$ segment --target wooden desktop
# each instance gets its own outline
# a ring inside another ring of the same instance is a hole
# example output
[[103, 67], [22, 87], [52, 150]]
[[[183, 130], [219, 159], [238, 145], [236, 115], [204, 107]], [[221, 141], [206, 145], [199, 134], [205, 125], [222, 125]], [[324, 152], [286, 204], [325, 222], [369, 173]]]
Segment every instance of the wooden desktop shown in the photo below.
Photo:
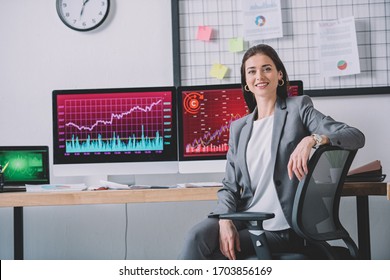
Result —
[[[38, 193], [20, 192], [0, 193], [0, 207], [14, 207], [14, 259], [23, 259], [23, 207], [43, 206], [77, 205], [100, 204], [115, 204], [138, 203], [165, 202], [193, 201], [210, 200], [217, 200], [217, 195], [218, 187], [207, 187], [203, 188], [186, 188], [152, 189], [118, 190], [83, 191], [77, 192], [50, 192]], [[342, 196], [356, 196], [357, 200], [358, 234], [358, 244], [361, 255], [363, 259], [370, 259], [371, 255], [369, 218], [369, 210], [368, 197], [373, 195], [386, 196], [390, 201], [390, 183], [380, 182], [353, 182], [344, 184]]]

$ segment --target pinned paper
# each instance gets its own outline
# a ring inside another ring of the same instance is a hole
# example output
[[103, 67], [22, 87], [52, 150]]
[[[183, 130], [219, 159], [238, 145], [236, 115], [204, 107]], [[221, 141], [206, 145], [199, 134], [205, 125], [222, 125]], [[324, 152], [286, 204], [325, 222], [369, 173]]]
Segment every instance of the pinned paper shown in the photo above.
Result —
[[214, 64], [212, 67], [210, 72], [210, 76], [218, 79], [222, 80], [226, 74], [228, 70], [228, 67], [224, 65], [220, 64]]
[[243, 20], [244, 33], [244, 37], [246, 41], [253, 41], [276, 38], [283, 37], [282, 23], [281, 0], [242, 0]]
[[244, 50], [244, 43], [243, 38], [239, 37], [240, 38], [233, 38], [229, 40], [229, 51], [232, 52], [240, 52]]
[[325, 77], [340, 76], [351, 75], [360, 73], [360, 66], [358, 48], [354, 16], [341, 19], [321, 22], [318, 23], [318, 32], [320, 67], [321, 74]]
[[198, 28], [197, 35], [196, 39], [199, 40], [206, 41], [210, 41], [212, 32], [212, 28], [207, 26], [199, 26]]

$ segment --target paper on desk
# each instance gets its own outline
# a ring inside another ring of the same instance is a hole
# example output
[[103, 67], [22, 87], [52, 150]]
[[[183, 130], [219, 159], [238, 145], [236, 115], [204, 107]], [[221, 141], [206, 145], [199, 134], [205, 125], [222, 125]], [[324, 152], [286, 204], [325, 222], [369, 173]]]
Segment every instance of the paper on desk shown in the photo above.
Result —
[[211, 187], [222, 187], [223, 185], [222, 183], [218, 182], [198, 182], [196, 183], [189, 183], [177, 184], [177, 187], [180, 188], [194, 188]]
[[127, 190], [131, 188], [129, 186], [125, 184], [121, 184], [113, 182], [108, 181], [100, 180], [100, 185], [101, 187], [105, 187], [109, 189], [116, 190]]
[[52, 184], [34, 185], [26, 184], [26, 192], [62, 192], [79, 191], [83, 191], [87, 189], [87, 186], [84, 184]]

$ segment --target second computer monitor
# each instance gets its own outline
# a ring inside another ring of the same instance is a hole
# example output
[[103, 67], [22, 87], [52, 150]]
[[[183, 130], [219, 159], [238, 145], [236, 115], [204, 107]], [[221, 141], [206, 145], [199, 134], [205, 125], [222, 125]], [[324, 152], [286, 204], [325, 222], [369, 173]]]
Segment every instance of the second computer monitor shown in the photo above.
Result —
[[[224, 85], [193, 86], [181, 87], [178, 88], [179, 138], [179, 171], [183, 173], [193, 172], [222, 171], [215, 160], [225, 160], [228, 148], [229, 130], [231, 122], [249, 113], [242, 94], [241, 84], [226, 84]], [[210, 161], [210, 167], [206, 164]], [[224, 163], [220, 164], [224, 169]]]
[[[243, 96], [242, 88], [240, 84], [226, 84], [222, 85], [207, 85], [178, 87], [178, 109], [179, 131], [179, 172], [183, 173], [216, 172], [223, 172], [225, 168], [229, 137], [230, 125], [233, 121], [242, 117], [249, 113], [249, 109]], [[290, 81], [288, 96], [297, 96], [303, 94], [303, 88], [302, 81]]]

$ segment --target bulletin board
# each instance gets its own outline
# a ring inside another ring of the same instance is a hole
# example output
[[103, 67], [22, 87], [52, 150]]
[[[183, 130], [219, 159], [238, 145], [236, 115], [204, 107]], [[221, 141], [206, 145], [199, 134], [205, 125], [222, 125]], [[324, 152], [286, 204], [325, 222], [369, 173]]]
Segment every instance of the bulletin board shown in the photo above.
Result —
[[[390, 94], [390, 0], [282, 0], [281, 4], [283, 28], [283, 37], [279, 38], [250, 42], [244, 40], [244, 50], [239, 52], [233, 52], [229, 50], [229, 39], [243, 36], [242, 0], [172, 0], [174, 67], [175, 85], [191, 85], [239, 83], [241, 59], [246, 49], [258, 43], [268, 44], [275, 48], [285, 65], [290, 80], [303, 80], [305, 94], [316, 96], [368, 94]], [[320, 21], [334, 20], [354, 15], [361, 73], [355, 75], [332, 77], [323, 77], [319, 70], [319, 64], [318, 43], [316, 39], [315, 25]], [[209, 75], [214, 64], [221, 64], [227, 67], [227, 71], [222, 80]], [[199, 26], [207, 26], [212, 28], [211, 36], [209, 41], [203, 41], [196, 38]]]

